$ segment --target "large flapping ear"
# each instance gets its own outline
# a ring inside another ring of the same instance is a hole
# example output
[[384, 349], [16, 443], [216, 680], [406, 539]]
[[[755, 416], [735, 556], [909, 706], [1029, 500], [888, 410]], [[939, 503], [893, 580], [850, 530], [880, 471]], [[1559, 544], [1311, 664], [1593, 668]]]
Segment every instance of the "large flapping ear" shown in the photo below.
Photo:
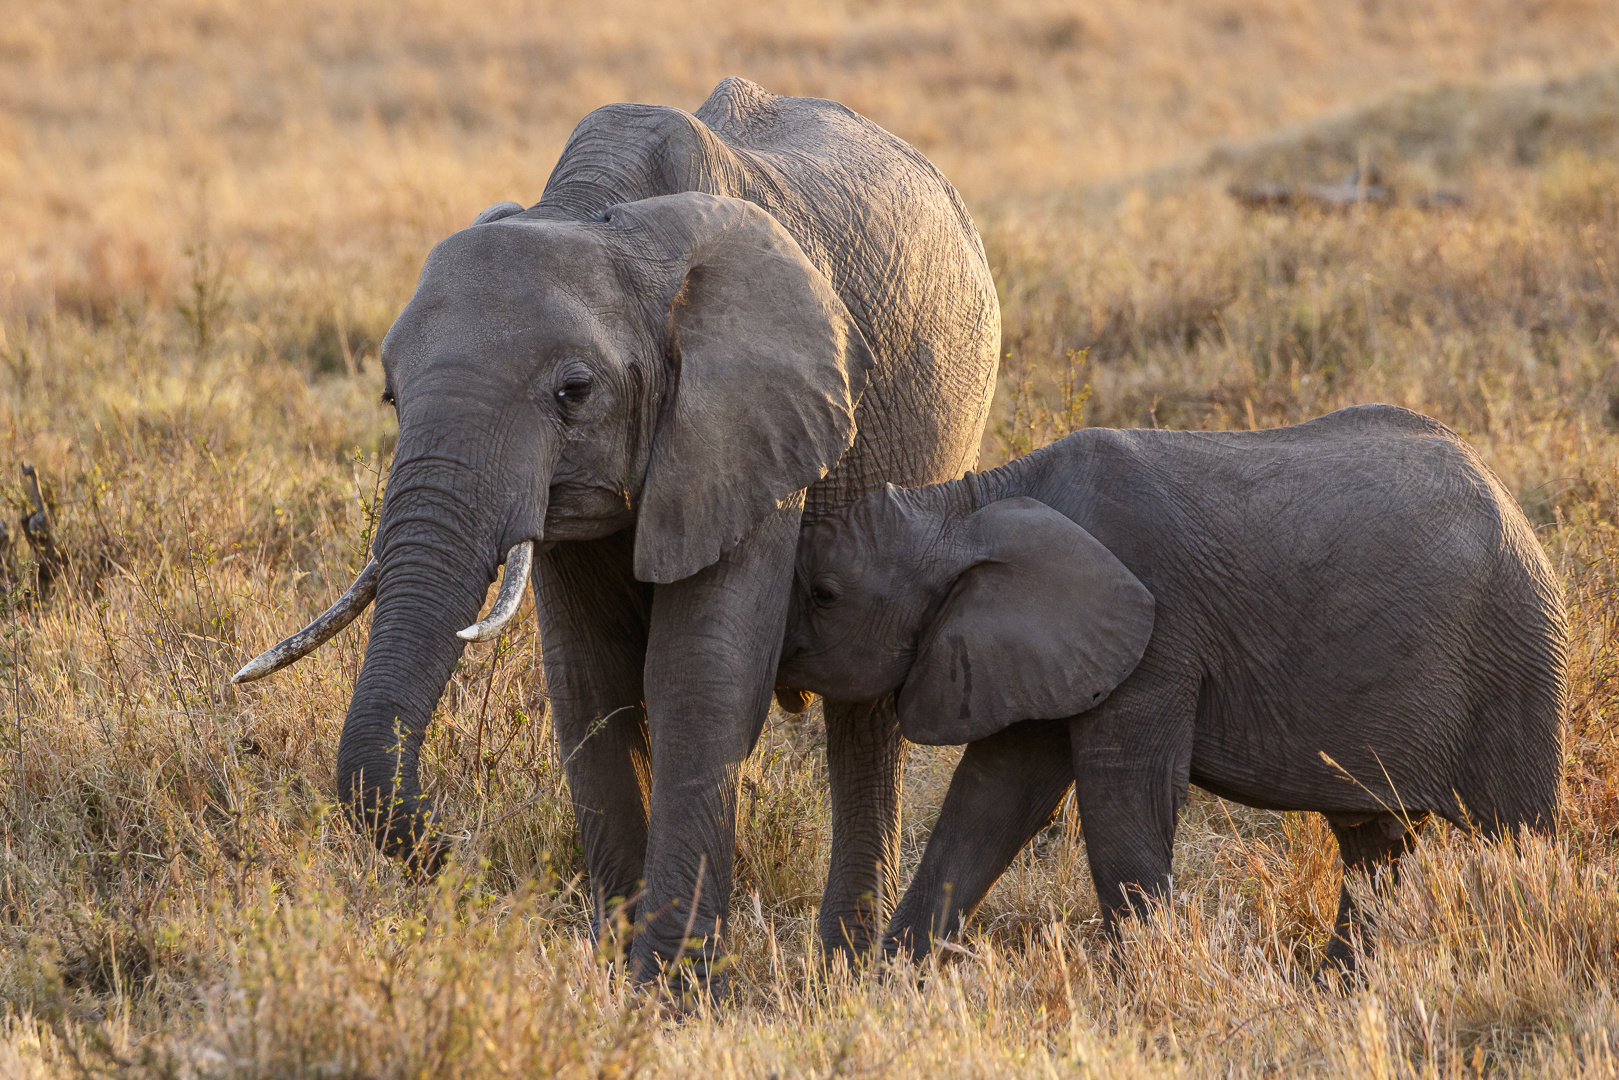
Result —
[[1035, 499], [1016, 497], [992, 503], [961, 521], [973, 561], [956, 579], [942, 607], [923, 632], [916, 659], [898, 696], [900, 729], [911, 741], [933, 745], [961, 744], [986, 737], [1019, 720], [1063, 718], [1096, 707], [1139, 663], [1152, 633], [1155, 601], [1146, 588], [1107, 548], [1076, 523]]
[[866, 342], [833, 287], [783, 227], [766, 211], [743, 200], [684, 192], [622, 204], [606, 212], [609, 226], [639, 231], [643, 249], [670, 265], [667, 288], [670, 349], [675, 361], [668, 400], [661, 407], [638, 511], [634, 564], [636, 578], [659, 584], [682, 579], [717, 561], [759, 521], [797, 493], [825, 476], [855, 439], [854, 411], [874, 362]]

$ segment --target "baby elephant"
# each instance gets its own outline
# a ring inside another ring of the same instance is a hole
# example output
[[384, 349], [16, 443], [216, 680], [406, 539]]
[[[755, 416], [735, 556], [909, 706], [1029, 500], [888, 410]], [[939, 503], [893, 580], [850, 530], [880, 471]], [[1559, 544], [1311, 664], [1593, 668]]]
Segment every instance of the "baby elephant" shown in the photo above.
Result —
[[[1050, 822], [1074, 782], [1094, 882], [1109, 931], [1138, 895], [1159, 896], [1168, 888], [1176, 817], [1190, 783], [1252, 807], [1322, 812], [1336, 835], [1345, 867], [1373, 870], [1406, 850], [1409, 824], [1429, 813], [1494, 834], [1554, 825], [1567, 652], [1567, 622], [1555, 576], [1518, 505], [1469, 446], [1438, 422], [1401, 408], [1352, 407], [1294, 427], [1245, 433], [1086, 429], [1001, 468], [924, 488], [876, 492], [805, 532], [778, 684], [850, 701], [896, 692], [902, 733], [923, 745], [967, 744], [917, 875], [893, 917], [885, 947], [920, 954], [969, 915], [1027, 841]], [[1352, 900], [1344, 889], [1328, 960], [1351, 967]]]

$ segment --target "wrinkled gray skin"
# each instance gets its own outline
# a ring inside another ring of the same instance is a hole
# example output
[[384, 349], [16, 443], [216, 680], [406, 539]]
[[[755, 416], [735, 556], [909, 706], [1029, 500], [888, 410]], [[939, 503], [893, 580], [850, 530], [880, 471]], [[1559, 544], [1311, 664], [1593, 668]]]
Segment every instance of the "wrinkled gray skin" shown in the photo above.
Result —
[[[401, 432], [373, 550], [381, 571], [368, 647], [340, 738], [339, 790], [368, 820], [384, 849], [434, 867], [444, 852], [418, 779], [418, 754], [429, 718], [464, 647], [455, 632], [473, 622], [508, 548], [530, 538], [541, 541], [533, 575], [550, 698], [600, 921], [608, 900], [639, 896], [632, 963], [645, 978], [678, 950], [686, 928], [709, 945], [685, 952], [705, 974], [729, 900], [739, 765], [755, 743], [770, 701], [800, 527], [887, 481], [915, 485], [959, 476], [975, 459], [992, 388], [999, 335], [997, 300], [978, 237], [956, 192], [914, 149], [836, 103], [780, 97], [731, 78], [694, 114], [657, 106], [611, 105], [590, 114], [573, 133], [536, 207], [501, 204], [437, 246], [382, 349], [387, 396], [397, 407]], [[864, 949], [894, 902], [902, 748], [891, 700], [830, 700], [826, 707], [835, 853], [821, 916], [830, 947]]]
[[[1167, 889], [1176, 817], [1190, 783], [1252, 807], [1323, 812], [1337, 836], [1346, 867], [1374, 869], [1405, 851], [1410, 821], [1430, 813], [1494, 833], [1552, 826], [1558, 788], [1560, 727], [1565, 709], [1566, 621], [1557, 581], [1520, 509], [1471, 448], [1437, 422], [1399, 408], [1363, 405], [1290, 428], [1240, 433], [1085, 430], [1004, 467], [920, 490], [876, 492], [805, 533], [779, 681], [825, 694], [897, 692], [901, 731], [922, 744], [968, 743], [918, 872], [889, 926], [887, 948], [920, 954], [973, 910], [1028, 839], [1049, 823], [1074, 782], [1093, 877], [1109, 929], [1137, 896]], [[1345, 889], [1329, 958], [1350, 967], [1353, 908]]]

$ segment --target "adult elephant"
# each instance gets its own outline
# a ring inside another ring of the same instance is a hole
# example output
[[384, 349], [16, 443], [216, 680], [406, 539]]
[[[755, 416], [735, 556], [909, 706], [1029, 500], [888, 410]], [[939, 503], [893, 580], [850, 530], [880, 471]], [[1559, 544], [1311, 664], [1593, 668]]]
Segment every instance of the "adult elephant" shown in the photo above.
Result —
[[[919, 152], [867, 120], [828, 100], [776, 97], [745, 80], [725, 79], [696, 113], [624, 103], [595, 110], [573, 132], [537, 206], [496, 205], [433, 249], [412, 299], [382, 344], [385, 396], [398, 410], [400, 436], [369, 567], [333, 610], [238, 673], [242, 682], [297, 659], [376, 599], [370, 638], [338, 748], [338, 789], [389, 852], [436, 866], [444, 850], [417, 776], [425, 727], [467, 639], [490, 638], [517, 608], [530, 558], [553, 713], [600, 921], [611, 898], [640, 897], [631, 961], [645, 977], [678, 952], [688, 931], [708, 943], [692, 955], [706, 977], [729, 902], [739, 771], [766, 717], [781, 643], [800, 528], [885, 482], [909, 486], [957, 477], [974, 462], [993, 389], [999, 334], [998, 302], [979, 238], [958, 194]], [[828, 948], [864, 951], [881, 931], [894, 896], [903, 747], [891, 700], [825, 703], [834, 849], [819, 925]], [[503, 558], [508, 569], [491, 616], [470, 628]]]

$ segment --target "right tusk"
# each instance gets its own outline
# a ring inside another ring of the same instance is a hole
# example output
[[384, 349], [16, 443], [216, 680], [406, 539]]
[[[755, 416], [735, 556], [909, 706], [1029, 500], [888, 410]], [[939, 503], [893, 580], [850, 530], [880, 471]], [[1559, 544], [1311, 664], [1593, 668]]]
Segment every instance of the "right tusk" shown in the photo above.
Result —
[[364, 568], [349, 588], [330, 608], [302, 630], [286, 638], [245, 665], [231, 679], [232, 684], [241, 684], [259, 679], [293, 663], [315, 650], [342, 629], [372, 603], [377, 591], [378, 565], [373, 558]]
[[531, 573], [535, 541], [527, 540], [513, 546], [506, 557], [501, 586], [495, 604], [486, 618], [458, 632], [457, 637], [469, 642], [485, 642], [497, 637], [518, 611]]

